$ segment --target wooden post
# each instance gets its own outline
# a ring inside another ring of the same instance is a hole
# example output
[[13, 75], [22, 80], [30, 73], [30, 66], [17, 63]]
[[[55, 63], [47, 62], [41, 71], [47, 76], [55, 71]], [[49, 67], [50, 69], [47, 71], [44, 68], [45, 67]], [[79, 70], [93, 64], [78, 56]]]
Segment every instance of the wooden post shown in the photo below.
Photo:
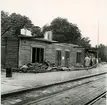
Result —
[[12, 77], [12, 69], [10, 68], [6, 68], [6, 77]]

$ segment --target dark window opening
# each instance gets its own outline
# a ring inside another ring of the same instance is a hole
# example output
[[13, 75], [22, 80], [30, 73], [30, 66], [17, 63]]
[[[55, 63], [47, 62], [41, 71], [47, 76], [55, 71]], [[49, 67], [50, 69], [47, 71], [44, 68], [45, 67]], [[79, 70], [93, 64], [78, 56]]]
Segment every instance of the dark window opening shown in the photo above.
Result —
[[81, 52], [77, 52], [76, 62], [79, 63], [81, 63]]
[[58, 50], [56, 52], [56, 65], [59, 66], [61, 65], [61, 52], [62, 51]]
[[69, 67], [70, 54], [70, 52], [69, 51], [65, 51], [65, 67]]
[[35, 62], [42, 63], [43, 63], [44, 57], [44, 49], [42, 48], [32, 48], [32, 63], [37, 63]]

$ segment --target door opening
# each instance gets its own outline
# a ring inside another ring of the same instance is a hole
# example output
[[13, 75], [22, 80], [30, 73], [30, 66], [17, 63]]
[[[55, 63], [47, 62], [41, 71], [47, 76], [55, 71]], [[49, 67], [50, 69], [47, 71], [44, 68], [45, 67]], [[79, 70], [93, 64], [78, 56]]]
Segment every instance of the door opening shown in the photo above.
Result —
[[60, 66], [61, 64], [61, 51], [60, 50], [56, 50], [56, 66]]
[[81, 54], [82, 56], [81, 52], [77, 52], [76, 63], [81, 63]]
[[70, 52], [69, 51], [65, 51], [65, 67], [69, 67], [70, 56]]

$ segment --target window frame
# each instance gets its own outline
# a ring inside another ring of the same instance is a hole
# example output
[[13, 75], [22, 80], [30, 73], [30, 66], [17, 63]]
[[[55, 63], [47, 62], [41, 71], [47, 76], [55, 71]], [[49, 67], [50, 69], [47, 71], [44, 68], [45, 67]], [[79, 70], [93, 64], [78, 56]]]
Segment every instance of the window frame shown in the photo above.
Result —
[[[34, 63], [43, 63], [44, 61], [44, 57], [45, 49], [42, 47], [35, 47], [37, 46], [33, 47], [32, 46], [31, 55], [31, 62]], [[36, 58], [35, 61], [33, 61], [33, 48], [36, 50], [35, 53], [35, 58]], [[42, 53], [43, 51], [42, 56], [43, 54], [42, 60], [39, 60], [42, 58], [40, 57], [41, 53], [41, 50], [43, 50]], [[37, 55], [37, 53], [39, 54], [40, 54], [38, 60], [36, 57]], [[39, 53], [38, 52], [37, 49], [40, 50], [40, 52]]]

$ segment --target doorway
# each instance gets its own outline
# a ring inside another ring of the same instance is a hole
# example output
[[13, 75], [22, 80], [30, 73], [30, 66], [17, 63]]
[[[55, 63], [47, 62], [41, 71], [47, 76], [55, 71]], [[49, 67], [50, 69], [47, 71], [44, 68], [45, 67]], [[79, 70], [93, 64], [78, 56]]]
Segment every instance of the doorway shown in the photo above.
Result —
[[69, 51], [65, 51], [65, 67], [69, 67], [70, 56], [70, 52]]
[[61, 50], [56, 50], [56, 66], [61, 66]]

